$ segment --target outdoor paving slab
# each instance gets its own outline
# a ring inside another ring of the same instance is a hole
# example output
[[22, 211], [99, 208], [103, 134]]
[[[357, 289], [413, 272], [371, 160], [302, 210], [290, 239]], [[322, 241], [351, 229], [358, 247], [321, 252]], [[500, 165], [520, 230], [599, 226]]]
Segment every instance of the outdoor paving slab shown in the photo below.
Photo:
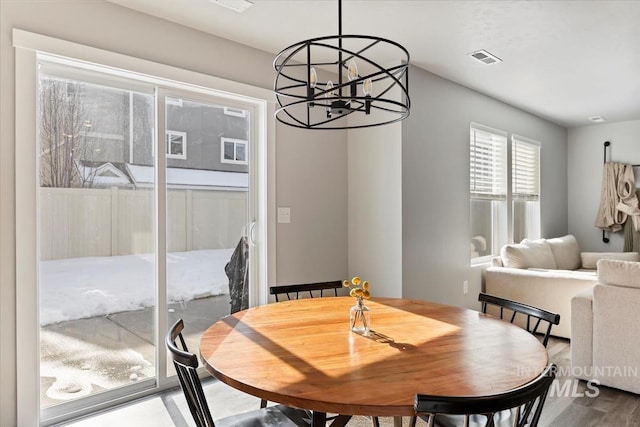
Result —
[[[41, 328], [41, 406], [45, 408], [102, 391], [128, 385], [140, 380], [155, 377], [155, 354], [153, 326], [154, 307], [139, 310], [51, 324]], [[185, 323], [184, 337], [191, 352], [199, 354], [199, 342], [202, 332], [218, 319], [229, 314], [229, 295], [214, 296], [169, 305], [169, 324], [181, 317]], [[173, 366], [168, 357], [168, 372], [173, 373]], [[160, 342], [164, 343], [164, 331]]]
[[144, 340], [117, 325], [105, 317], [101, 316], [92, 318], [63, 322], [42, 327], [40, 339], [41, 347], [41, 363], [40, 367], [41, 385], [41, 407], [47, 407], [108, 389], [116, 388], [154, 375], [154, 364], [155, 354], [153, 346]]
[[[200, 337], [205, 330], [220, 318], [229, 314], [230, 305], [228, 295], [201, 298], [179, 303], [169, 304], [168, 322], [170, 326], [181, 317], [185, 325], [184, 336], [190, 351], [197, 353]], [[154, 308], [148, 308], [141, 310], [116, 313], [108, 316], [110, 320], [149, 343], [153, 343], [153, 322]]]

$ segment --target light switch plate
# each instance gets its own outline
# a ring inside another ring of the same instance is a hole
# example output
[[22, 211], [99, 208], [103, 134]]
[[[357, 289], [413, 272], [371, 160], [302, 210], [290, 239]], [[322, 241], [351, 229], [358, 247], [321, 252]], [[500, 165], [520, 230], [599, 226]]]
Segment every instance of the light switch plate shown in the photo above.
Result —
[[278, 207], [278, 223], [289, 223], [291, 222], [290, 209], [289, 207]]

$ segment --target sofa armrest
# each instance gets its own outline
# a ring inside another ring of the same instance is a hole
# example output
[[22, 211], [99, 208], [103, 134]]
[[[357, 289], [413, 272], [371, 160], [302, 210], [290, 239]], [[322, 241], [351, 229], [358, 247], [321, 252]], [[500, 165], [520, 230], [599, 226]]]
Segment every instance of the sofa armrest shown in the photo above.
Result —
[[609, 259], [627, 261], [633, 261], [637, 262], [640, 261], [640, 255], [636, 252], [581, 252], [582, 268], [587, 269], [596, 269], [597, 261], [601, 259]]
[[[640, 305], [640, 289], [627, 287], [597, 284], [593, 290], [593, 366], [605, 368], [600, 372], [594, 372], [593, 376], [601, 381], [603, 385], [607, 385], [640, 394], [640, 379], [639, 375], [640, 363], [640, 348], [637, 343], [637, 331], [635, 324], [637, 317], [637, 310]], [[611, 372], [611, 367], [617, 368]]]
[[485, 288], [487, 293], [527, 304], [560, 314], [560, 324], [553, 327], [551, 335], [569, 338], [571, 333], [571, 300], [572, 296], [586, 289], [590, 289], [598, 282], [595, 271], [591, 272], [556, 270], [531, 270], [501, 267], [488, 267], [485, 274]]
[[587, 380], [591, 378], [591, 374], [590, 369], [593, 365], [593, 289], [587, 289], [573, 296], [571, 300], [571, 357], [572, 373], [579, 378]]
[[600, 284], [628, 287], [640, 288], [640, 262], [635, 262], [607, 259], [603, 259], [597, 262], [597, 268], [598, 280]]

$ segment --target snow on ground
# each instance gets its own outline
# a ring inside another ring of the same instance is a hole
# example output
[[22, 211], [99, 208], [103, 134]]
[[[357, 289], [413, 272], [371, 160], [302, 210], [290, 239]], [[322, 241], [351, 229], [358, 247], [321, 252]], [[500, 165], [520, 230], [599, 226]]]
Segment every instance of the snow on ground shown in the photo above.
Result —
[[[75, 319], [93, 317], [118, 312], [136, 310], [155, 305], [154, 273], [155, 269], [154, 253], [134, 255], [106, 257], [89, 257], [44, 261], [40, 262], [40, 324], [45, 325]], [[233, 248], [169, 253], [167, 260], [168, 288], [168, 302], [186, 301], [196, 298], [224, 294], [228, 293], [228, 279], [223, 269], [233, 252]]]

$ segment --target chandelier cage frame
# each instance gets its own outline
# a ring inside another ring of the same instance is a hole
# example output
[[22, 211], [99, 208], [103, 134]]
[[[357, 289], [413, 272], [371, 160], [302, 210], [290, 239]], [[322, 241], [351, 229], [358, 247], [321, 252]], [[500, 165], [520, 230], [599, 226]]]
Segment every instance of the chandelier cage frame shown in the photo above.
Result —
[[[409, 81], [408, 82], [409, 52], [399, 43], [383, 38], [364, 35], [342, 35], [341, 22], [341, 0], [338, 1], [339, 24], [338, 35], [318, 37], [298, 42], [282, 50], [276, 57], [273, 64], [276, 74], [274, 88], [277, 104], [275, 116], [278, 121], [290, 126], [307, 129], [331, 129], [335, 130], [373, 127], [398, 122], [409, 116], [410, 112]], [[365, 55], [376, 46], [380, 46], [400, 57], [396, 64], [385, 68]], [[345, 70], [349, 73], [349, 64], [355, 60], [370, 67], [371, 71], [362, 75], [359, 71], [349, 79], [343, 76]], [[344, 124], [344, 121], [335, 122], [353, 113], [361, 113], [369, 119], [362, 123]], [[314, 68], [324, 71], [329, 67], [329, 74], [335, 76], [338, 80], [336, 84], [329, 80], [321, 81]], [[313, 61], [314, 56], [323, 58], [322, 53], [337, 53], [337, 61]], [[343, 48], [343, 43], [353, 42], [364, 46], [355, 50]], [[400, 100], [388, 96], [393, 88], [400, 89]], [[369, 115], [373, 109], [388, 114]], [[318, 113], [313, 109], [322, 109], [325, 114]], [[364, 85], [368, 85], [369, 93], [364, 92]], [[335, 73], [331, 73], [331, 67], [336, 67]], [[375, 86], [375, 95], [371, 88]]]

